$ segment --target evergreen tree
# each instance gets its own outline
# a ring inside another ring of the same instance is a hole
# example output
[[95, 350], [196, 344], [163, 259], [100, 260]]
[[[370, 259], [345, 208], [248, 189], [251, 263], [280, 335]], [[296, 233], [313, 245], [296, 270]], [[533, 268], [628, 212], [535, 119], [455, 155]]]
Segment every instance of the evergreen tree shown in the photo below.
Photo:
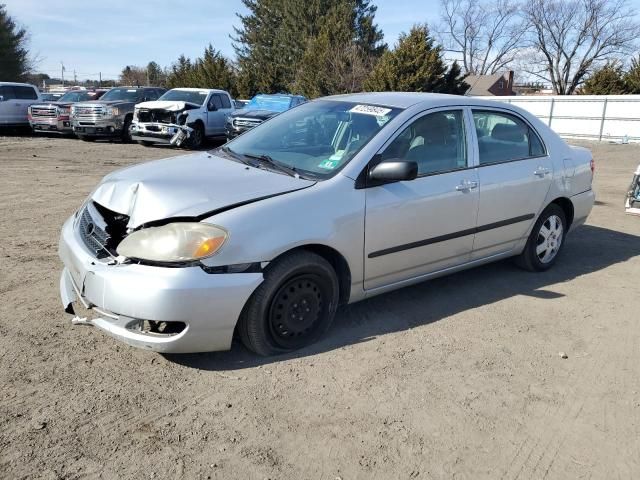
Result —
[[621, 65], [617, 63], [608, 63], [592, 74], [585, 82], [580, 93], [587, 95], [601, 95], [622, 94], [627, 93], [627, 87], [625, 83], [625, 77]]
[[635, 94], [640, 94], [640, 55], [639, 57], [632, 59], [631, 65], [629, 70], [625, 74], [623, 78], [625, 85], [626, 89], [626, 93]]
[[367, 38], [363, 39], [357, 36], [359, 22], [366, 22], [367, 20], [358, 19], [357, 12], [354, 8], [356, 3], [342, 2], [331, 9], [319, 22], [319, 32], [314, 38], [310, 38], [296, 73], [293, 89], [311, 97], [362, 91], [364, 82], [368, 75], [372, 64], [376, 61], [380, 51], [385, 47], [379, 43], [379, 39], [371, 44]]
[[229, 60], [224, 57], [220, 52], [215, 50], [211, 44], [205, 50], [203, 58], [196, 61], [194, 68], [193, 79], [200, 87], [207, 88], [215, 88], [228, 90], [231, 94], [235, 87], [234, 72]]
[[[250, 14], [240, 17], [241, 27], [235, 29], [234, 47], [238, 58], [239, 78], [238, 84], [243, 96], [250, 96], [258, 92], [294, 91], [299, 82], [300, 63], [311, 48], [318, 52], [333, 50], [338, 38], [342, 38], [348, 48], [353, 42], [366, 54], [379, 55], [385, 47], [381, 42], [383, 34], [374, 23], [376, 8], [369, 0], [308, 0], [304, 2], [297, 0], [242, 0]], [[328, 18], [331, 18], [337, 31], [329, 34]], [[350, 33], [348, 37], [342, 32], [346, 24]], [[343, 12], [344, 17], [337, 17], [335, 11]], [[330, 38], [317, 39], [323, 33]], [[348, 55], [343, 55], [344, 60], [348, 61]]]
[[4, 4], [0, 4], [0, 76], [3, 81], [23, 81], [30, 70], [29, 53], [27, 48], [28, 34], [26, 29], [18, 27], [15, 22], [8, 14]]
[[230, 61], [226, 58], [210, 44], [205, 50], [202, 58], [197, 58], [195, 62], [183, 55], [178, 58], [177, 62], [172, 65], [167, 76], [166, 83], [169, 88], [187, 87], [202, 88], [217, 88], [227, 90], [233, 95], [237, 93], [236, 89], [235, 72]]
[[162, 69], [159, 64], [154, 61], [148, 63], [146, 68], [148, 83], [149, 85], [158, 86], [164, 86], [166, 81], [166, 77], [165, 73]]
[[426, 25], [415, 25], [408, 34], [401, 34], [398, 42], [393, 50], [385, 52], [371, 73], [365, 84], [365, 88], [370, 91], [406, 91], [463, 94], [469, 87], [464, 81], [459, 65], [455, 61], [448, 69], [445, 65], [442, 46], [437, 44], [431, 36]]

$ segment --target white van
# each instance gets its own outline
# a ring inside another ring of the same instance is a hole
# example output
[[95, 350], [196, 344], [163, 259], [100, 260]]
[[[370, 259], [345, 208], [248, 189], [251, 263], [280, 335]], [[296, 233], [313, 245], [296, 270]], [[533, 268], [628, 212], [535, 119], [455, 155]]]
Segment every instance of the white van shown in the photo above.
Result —
[[29, 126], [28, 115], [28, 107], [36, 102], [40, 101], [40, 95], [38, 89], [33, 85], [21, 83], [4, 82], [0, 82], [0, 127], [5, 126]]

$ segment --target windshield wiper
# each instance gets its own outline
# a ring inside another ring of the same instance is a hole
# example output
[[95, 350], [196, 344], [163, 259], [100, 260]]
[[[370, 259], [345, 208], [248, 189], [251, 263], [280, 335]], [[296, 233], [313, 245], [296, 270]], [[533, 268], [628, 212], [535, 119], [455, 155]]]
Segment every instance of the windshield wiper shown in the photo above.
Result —
[[219, 151], [225, 153], [227, 157], [234, 161], [237, 161], [243, 164], [247, 165], [254, 166], [253, 164], [249, 162], [240, 154], [236, 152], [225, 146], [219, 148]]
[[268, 155], [257, 155], [244, 153], [246, 154], [242, 154], [247, 158], [254, 159], [266, 164], [276, 169], [293, 177], [298, 178], [301, 176], [295, 167], [290, 167], [276, 161]]

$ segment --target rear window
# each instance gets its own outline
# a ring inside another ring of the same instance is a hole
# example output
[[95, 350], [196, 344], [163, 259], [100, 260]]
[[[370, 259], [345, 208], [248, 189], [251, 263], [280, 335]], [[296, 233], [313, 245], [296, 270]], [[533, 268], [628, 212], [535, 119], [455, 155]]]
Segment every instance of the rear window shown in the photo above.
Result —
[[227, 108], [231, 108], [231, 104], [227, 95], [222, 94], [220, 95], [222, 103], [222, 108], [229, 109]]

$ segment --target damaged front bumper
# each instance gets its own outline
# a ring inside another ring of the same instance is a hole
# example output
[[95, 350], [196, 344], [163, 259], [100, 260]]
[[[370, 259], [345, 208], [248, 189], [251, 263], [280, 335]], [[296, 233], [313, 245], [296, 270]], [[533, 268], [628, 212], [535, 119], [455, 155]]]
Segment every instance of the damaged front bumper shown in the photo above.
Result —
[[640, 165], [638, 165], [633, 177], [626, 196], [625, 203], [625, 213], [633, 215], [640, 215]]
[[149, 123], [135, 122], [131, 126], [130, 133], [133, 141], [147, 142], [171, 145], [180, 146], [186, 142], [191, 135], [193, 129], [186, 125], [170, 124], [150, 122]]
[[[72, 314], [86, 310], [86, 314], [74, 316], [74, 323], [88, 324], [96, 327], [115, 338], [135, 347], [165, 353], [182, 353], [229, 350], [235, 325], [247, 300], [263, 279], [262, 273], [209, 274], [197, 266], [172, 268], [133, 264], [117, 264], [111, 259], [97, 260], [84, 245], [71, 217], [63, 226], [59, 248], [59, 255], [65, 265], [60, 280], [60, 293], [64, 310]], [[149, 324], [177, 325], [181, 327], [160, 332], [144, 329]]]

